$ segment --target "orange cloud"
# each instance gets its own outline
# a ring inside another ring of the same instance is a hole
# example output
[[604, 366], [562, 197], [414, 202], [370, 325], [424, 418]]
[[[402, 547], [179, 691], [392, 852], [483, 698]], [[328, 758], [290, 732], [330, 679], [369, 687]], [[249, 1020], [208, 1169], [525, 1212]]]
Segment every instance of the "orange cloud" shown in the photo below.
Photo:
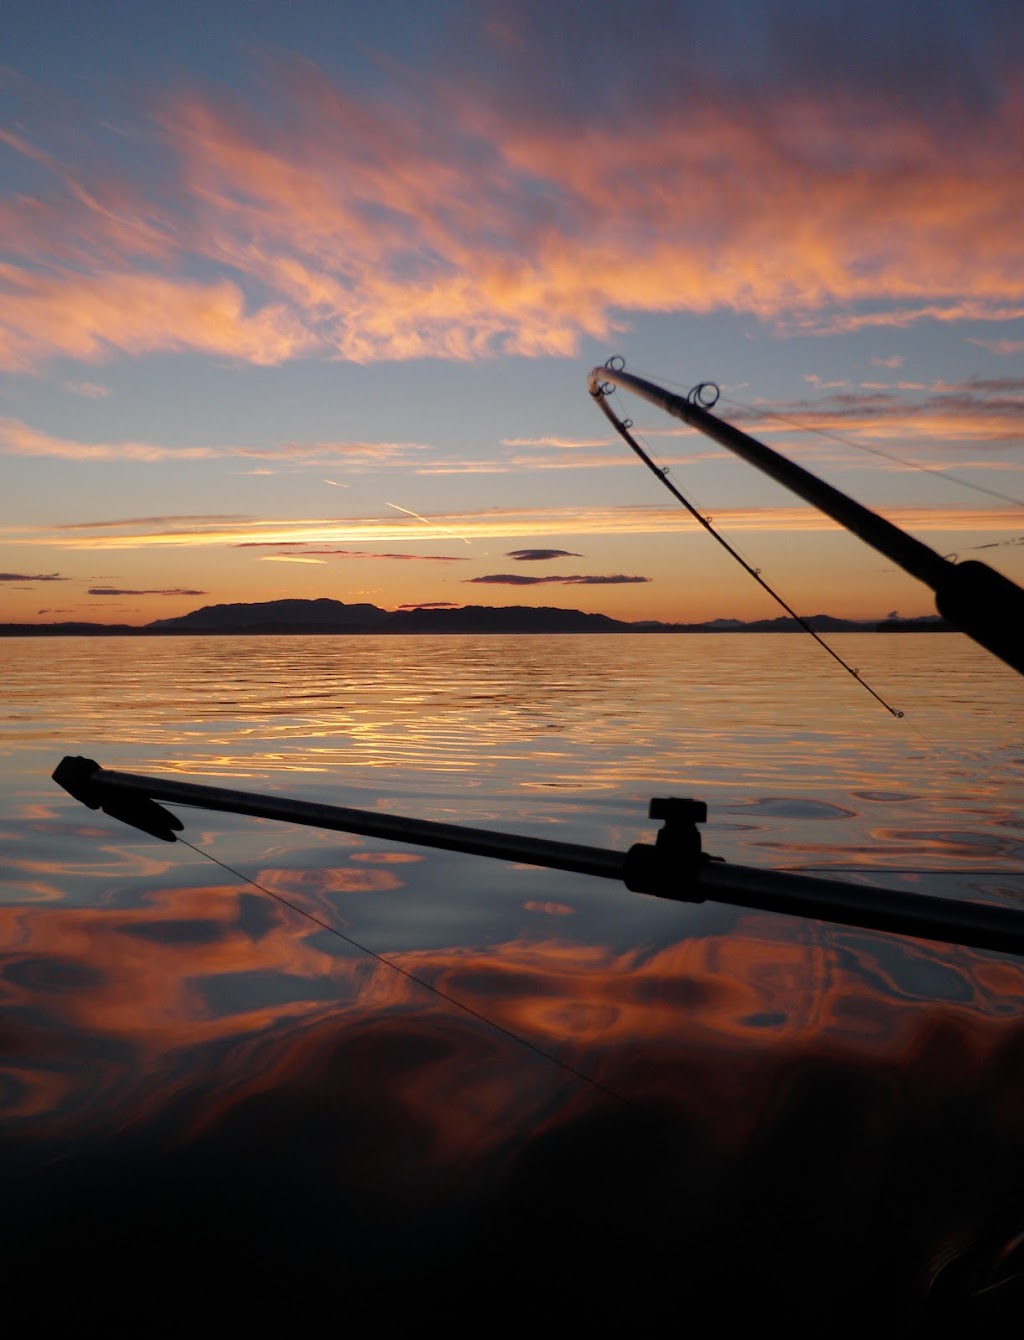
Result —
[[45, 357], [63, 356], [93, 363], [109, 356], [111, 347], [129, 355], [190, 349], [262, 365], [275, 364], [310, 349], [314, 343], [294, 314], [277, 304], [249, 313], [241, 287], [226, 278], [209, 283], [142, 273], [42, 274], [0, 264], [0, 366], [13, 370], [29, 370]]
[[[524, 83], [518, 102], [486, 86], [426, 76], [373, 93], [347, 93], [307, 63], [285, 71], [248, 106], [222, 104], [202, 93], [165, 101], [159, 113], [160, 149], [172, 157], [162, 186], [90, 184], [14, 135], [7, 144], [56, 180], [56, 195], [22, 197], [7, 205], [1, 222], [15, 243], [0, 274], [4, 294], [0, 363], [26, 369], [55, 354], [94, 361], [110, 354], [192, 349], [264, 365], [324, 350], [351, 360], [574, 354], [582, 336], [606, 340], [630, 312], [742, 311], [798, 329], [847, 330], [933, 321], [1016, 320], [1024, 316], [1024, 262], [1018, 146], [1024, 133], [1024, 98], [1014, 86], [980, 110], [967, 101], [941, 109], [878, 99], [874, 91], [765, 84], [742, 98], [713, 74], [648, 95], [638, 86], [619, 116], [582, 119], [578, 109], [535, 97], [536, 78]], [[197, 263], [221, 271], [213, 280], [188, 273]], [[528, 52], [533, 67], [546, 56], [543, 45]]]
[[[963, 169], [936, 128], [909, 116], [897, 125], [857, 124], [850, 106], [773, 92], [771, 105], [708, 100], [704, 106], [666, 107], [642, 137], [631, 124], [591, 126], [581, 153], [577, 124], [504, 115], [467, 93], [442, 122], [432, 105], [403, 113], [400, 105], [357, 105], [308, 68], [291, 84], [286, 126], [192, 102], [174, 107], [166, 119], [192, 193], [202, 200], [207, 227], [218, 226], [219, 256], [321, 318], [324, 335], [344, 357], [476, 356], [489, 351], [566, 355], [582, 333], [603, 338], [616, 326], [612, 311], [705, 311], [730, 307], [772, 318], [852, 302], [894, 300], [899, 310], [848, 318], [854, 325], [1020, 314], [1024, 288], [1015, 146], [1020, 132], [1020, 108], [1009, 102], [994, 125], [970, 127], [972, 191], [964, 190]], [[964, 244], [977, 243], [985, 265], [964, 267]], [[554, 201], [550, 211], [530, 209], [537, 189]], [[266, 239], [257, 254], [244, 238]]]

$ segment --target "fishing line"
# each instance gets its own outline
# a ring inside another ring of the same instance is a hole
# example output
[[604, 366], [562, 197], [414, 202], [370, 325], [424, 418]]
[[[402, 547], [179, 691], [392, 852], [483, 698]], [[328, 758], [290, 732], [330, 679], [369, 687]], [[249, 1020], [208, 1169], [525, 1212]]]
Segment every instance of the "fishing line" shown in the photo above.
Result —
[[[850, 675], [893, 716], [899, 719], [904, 717], [903, 711], [893, 707], [862, 678], [858, 671], [847, 663], [814, 629], [805, 618], [798, 614], [769, 584], [761, 575], [760, 570], [748, 563], [742, 556], [714, 527], [711, 521], [692, 505], [668, 478], [668, 469], [658, 466], [630, 431], [633, 426], [632, 420], [620, 417], [608, 404], [610, 383], [603, 383], [595, 397], [600, 407], [620, 435], [639, 458], [691, 515], [769, 595], [790, 616]], [[704, 407], [715, 403], [702, 398], [709, 394], [714, 383], [701, 383], [690, 391]], [[717, 400], [717, 387], [713, 389]]]
[[291, 900], [263, 885], [182, 837], [179, 832], [176, 836], [177, 841], [239, 879], [266, 894], [294, 912], [361, 952], [365, 954], [502, 1035], [562, 1069], [577, 1079], [625, 1105], [632, 1106], [631, 1100], [559, 1057], [519, 1034], [498, 1023], [481, 1012], [395, 962], [358, 941]]

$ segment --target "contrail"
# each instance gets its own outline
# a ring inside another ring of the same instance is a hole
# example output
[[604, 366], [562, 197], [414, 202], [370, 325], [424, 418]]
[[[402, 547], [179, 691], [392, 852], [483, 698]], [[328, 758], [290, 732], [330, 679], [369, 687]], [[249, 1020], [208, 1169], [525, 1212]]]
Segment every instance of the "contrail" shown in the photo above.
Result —
[[458, 539], [467, 545], [471, 545], [472, 541], [449, 530], [411, 510], [385, 500], [388, 506], [413, 517], [429, 527], [435, 528], [452, 537]]
[[336, 481], [324, 478], [323, 483], [336, 487], [348, 488], [350, 486], [344, 483], [340, 483]]

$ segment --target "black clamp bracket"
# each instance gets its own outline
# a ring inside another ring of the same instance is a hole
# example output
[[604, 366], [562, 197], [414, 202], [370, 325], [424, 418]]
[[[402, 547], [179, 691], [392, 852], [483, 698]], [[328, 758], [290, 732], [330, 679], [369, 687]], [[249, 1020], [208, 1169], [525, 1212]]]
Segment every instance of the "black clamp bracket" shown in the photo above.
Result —
[[172, 842], [176, 840], [174, 833], [183, 830], [184, 825], [175, 815], [148, 797], [115, 792], [93, 776], [103, 770], [96, 761], [80, 756], [69, 756], [62, 761], [52, 775], [54, 780], [79, 802], [94, 810], [99, 809], [113, 818], [155, 837]]
[[703, 801], [685, 798], [661, 797], [650, 800], [649, 818], [664, 822], [653, 845], [641, 843], [633, 845], [626, 854], [623, 875], [624, 882], [629, 890], [678, 901], [703, 902], [705, 896], [698, 891], [698, 877], [701, 867], [712, 858], [702, 851], [701, 836], [696, 825], [707, 821], [707, 805]]

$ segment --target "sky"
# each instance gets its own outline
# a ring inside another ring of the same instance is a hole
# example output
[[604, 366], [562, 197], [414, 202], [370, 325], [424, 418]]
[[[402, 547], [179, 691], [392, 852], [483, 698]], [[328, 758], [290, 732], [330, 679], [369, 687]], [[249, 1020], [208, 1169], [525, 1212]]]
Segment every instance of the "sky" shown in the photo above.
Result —
[[[700, 380], [719, 384], [719, 412], [947, 555], [984, 560], [1021, 583], [1024, 569], [1024, 7], [979, 0], [721, 1], [712, 10], [685, 0], [401, 0], [313, 2], [6, 0], [0, 13], [0, 621], [144, 623], [215, 603], [321, 597], [380, 605], [549, 605], [666, 622], [775, 617], [780, 611], [616, 439], [587, 391], [587, 372], [617, 354], [630, 370], [683, 393]], [[930, 592], [757, 472], [636, 397], [619, 391], [612, 402], [686, 496], [798, 611], [865, 619], [933, 613]]]

